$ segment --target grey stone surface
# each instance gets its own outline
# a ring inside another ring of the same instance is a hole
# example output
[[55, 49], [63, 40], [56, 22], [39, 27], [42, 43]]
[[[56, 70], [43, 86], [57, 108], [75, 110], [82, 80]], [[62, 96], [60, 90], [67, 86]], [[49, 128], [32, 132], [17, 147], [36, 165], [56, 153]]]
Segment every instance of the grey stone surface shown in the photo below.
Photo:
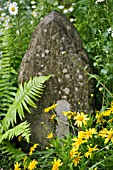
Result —
[[69, 125], [68, 127], [69, 123], [67, 117], [62, 114], [64, 110], [65, 112], [70, 111], [70, 103], [69, 105], [68, 101], [64, 100], [60, 100], [58, 101], [57, 102], [58, 105], [55, 109], [55, 110], [57, 117], [58, 121], [56, 125], [56, 129], [55, 129], [57, 137], [62, 138], [69, 134]]
[[[26, 119], [30, 122], [31, 126], [31, 139], [33, 142], [37, 142], [43, 146], [47, 145], [48, 141], [46, 138], [47, 134], [52, 131], [56, 136], [56, 125], [48, 120], [53, 113], [44, 113], [44, 109], [59, 100], [66, 100], [70, 105], [70, 109], [73, 111], [83, 111], [88, 114], [89, 112], [93, 112], [94, 108], [94, 101], [91, 101], [90, 98], [91, 93], [94, 93], [93, 82], [88, 81], [88, 77], [84, 69], [87, 65], [87, 71], [92, 73], [92, 67], [89, 59], [82, 45], [81, 39], [77, 31], [70, 21], [66, 17], [60, 13], [55, 11], [44, 17], [42, 21], [38, 25], [33, 33], [28, 49], [22, 61], [20, 68], [19, 77], [18, 76], [19, 82], [23, 82], [31, 77], [43, 75], [47, 75], [51, 74], [52, 75], [51, 79], [47, 82], [44, 94], [39, 102], [37, 102], [38, 109], [31, 108], [32, 115], [26, 114]], [[40, 123], [43, 121], [48, 131]]]

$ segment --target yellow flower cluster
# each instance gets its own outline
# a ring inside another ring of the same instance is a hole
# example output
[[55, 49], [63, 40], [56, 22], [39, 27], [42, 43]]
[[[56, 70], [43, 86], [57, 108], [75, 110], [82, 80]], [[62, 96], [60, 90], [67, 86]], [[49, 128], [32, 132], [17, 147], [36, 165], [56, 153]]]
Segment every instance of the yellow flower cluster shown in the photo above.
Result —
[[[28, 170], [34, 170], [36, 167], [37, 162], [38, 163], [35, 159], [31, 161], [28, 166]], [[14, 163], [14, 170], [21, 170], [20, 165], [17, 161], [15, 165]], [[24, 163], [26, 161], [27, 157], [27, 155], [24, 159]], [[26, 166], [24, 166], [24, 169], [26, 169]]]
[[109, 140], [110, 141], [113, 143], [113, 129], [112, 128], [109, 130], [105, 128], [103, 130], [99, 131], [99, 136], [103, 137], [101, 138], [105, 138], [105, 139], [104, 143], [107, 144]]
[[[64, 111], [63, 113], [69, 120], [73, 118], [74, 122], [74, 126], [75, 124], [78, 128], [78, 134], [75, 130], [76, 134], [72, 139], [71, 147], [69, 150], [68, 154], [69, 158], [68, 158], [71, 163], [74, 167], [78, 167], [81, 161], [88, 159], [93, 160], [93, 155], [95, 155], [102, 150], [101, 147], [107, 148], [106, 147], [110, 142], [113, 143], [113, 129], [110, 123], [113, 121], [113, 103], [112, 101], [111, 107], [107, 109], [107, 110], [100, 113], [96, 111], [96, 115], [93, 121], [87, 115], [82, 112], [75, 112], [67, 111], [69, 112]], [[61, 160], [59, 159], [54, 158], [54, 162], [52, 162], [52, 170], [59, 170], [59, 167], [63, 165], [65, 166], [65, 162], [61, 162]], [[36, 164], [39, 163], [34, 159], [25, 168], [29, 170], [33, 170], [36, 168]], [[38, 145], [39, 144], [34, 144], [30, 149], [29, 155], [31, 156], [33, 152]], [[48, 108], [45, 109], [45, 112], [49, 112], [49, 111], [54, 109], [57, 105], [58, 104], [54, 104]], [[21, 170], [20, 165], [17, 161], [15, 165], [14, 164], [15, 169], [13, 170]], [[50, 121], [52, 121], [54, 122], [55, 117], [56, 119], [56, 115], [55, 113], [50, 117]], [[48, 140], [53, 138], [53, 134], [51, 131], [51, 133], [47, 135]], [[97, 145], [96, 140], [102, 142], [101, 145]], [[90, 169], [97, 170], [97, 167], [94, 166]], [[90, 126], [94, 125], [93, 124], [93, 122], [96, 122], [95, 128]], [[107, 125], [104, 129], [103, 123], [105, 123], [105, 121], [108, 126]], [[63, 143], [62, 147], [66, 147], [67, 143]], [[24, 163], [25, 162], [27, 158], [25, 157]], [[105, 146], [100, 146], [103, 144]]]
[[[73, 143], [72, 144], [72, 148], [70, 152], [70, 156], [72, 160], [73, 159], [74, 166], [77, 166], [79, 164], [80, 160], [80, 159], [83, 157], [79, 155], [82, 153], [78, 150], [81, 150], [79, 149], [81, 145], [88, 142], [88, 140], [92, 138], [94, 136], [92, 135], [97, 135], [97, 132], [95, 128], [90, 128], [88, 129], [84, 130], [86, 131], [79, 131], [77, 137], [75, 137], [72, 139]], [[87, 145], [88, 151], [83, 155], [88, 158], [89, 157], [91, 157], [92, 153], [97, 150], [98, 150], [97, 145], [93, 147], [90, 146], [92, 145], [88, 146]]]
[[30, 149], [29, 155], [31, 156], [33, 152], [34, 150], [35, 152], [36, 147], [37, 149], [38, 144], [34, 144]]
[[[113, 100], [111, 103], [111, 107], [106, 110], [100, 113], [98, 112], [97, 111], [96, 116], [97, 122], [95, 123], [99, 124], [97, 123], [104, 124], [106, 122], [111, 123], [109, 122], [113, 122]], [[110, 119], [108, 120], [104, 119], [106, 118]]]

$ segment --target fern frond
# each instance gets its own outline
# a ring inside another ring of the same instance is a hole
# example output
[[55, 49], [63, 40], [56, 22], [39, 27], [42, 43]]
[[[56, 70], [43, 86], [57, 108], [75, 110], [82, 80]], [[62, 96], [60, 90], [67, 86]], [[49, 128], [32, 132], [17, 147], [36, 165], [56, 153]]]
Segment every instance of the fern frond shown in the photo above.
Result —
[[2, 121], [2, 126], [1, 124], [2, 130], [1, 128], [1, 133], [3, 133], [3, 131], [7, 131], [9, 129], [10, 125], [14, 126], [14, 122], [15, 123], [17, 122], [16, 118], [17, 120], [17, 113], [21, 120], [24, 118], [24, 113], [23, 109], [27, 110], [30, 114], [30, 111], [28, 107], [28, 105], [29, 105], [36, 108], [36, 105], [33, 100], [35, 99], [35, 100], [40, 97], [43, 92], [43, 86], [44, 82], [48, 80], [51, 77], [49, 76], [41, 76], [37, 77], [37, 76], [32, 79], [31, 79], [26, 83], [25, 81], [24, 86], [24, 88], [21, 83], [20, 85], [16, 95], [14, 102], [9, 109], [5, 117]]
[[4, 139], [8, 139], [10, 141], [15, 135], [16, 137], [20, 135], [25, 138], [26, 141], [29, 142], [30, 131], [29, 128], [30, 124], [26, 121], [24, 122], [23, 122], [11, 129], [7, 131], [3, 134], [2, 134], [0, 138], [0, 142], [1, 144]]
[[17, 88], [15, 87], [14, 86], [15, 82], [13, 77], [16, 73], [17, 74], [13, 68], [11, 67], [10, 62], [10, 55], [7, 48], [7, 45], [3, 45], [5, 41], [5, 35], [1, 36], [3, 37], [0, 36], [0, 40], [1, 44], [0, 45], [0, 49], [2, 52], [2, 54], [0, 60], [0, 113], [1, 111], [0, 115], [0, 117], [2, 113], [6, 113], [10, 105], [13, 103]]
[[20, 155], [23, 155], [24, 158], [26, 155], [24, 152], [16, 148], [14, 145], [7, 141], [6, 143], [5, 141], [0, 150], [2, 151], [2, 154], [7, 154], [9, 157], [9, 159], [14, 159]]

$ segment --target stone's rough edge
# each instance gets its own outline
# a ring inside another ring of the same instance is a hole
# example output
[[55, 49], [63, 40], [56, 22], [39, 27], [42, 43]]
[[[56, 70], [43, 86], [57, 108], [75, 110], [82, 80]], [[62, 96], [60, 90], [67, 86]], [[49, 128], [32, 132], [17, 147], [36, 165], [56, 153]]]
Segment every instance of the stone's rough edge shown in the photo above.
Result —
[[[76, 42], [80, 42], [79, 43], [77, 47], [79, 51], [83, 50], [83, 47], [81, 38], [77, 30], [69, 20], [68, 18], [67, 18], [62, 14], [56, 10], [52, 12], [51, 13], [46, 15], [40, 22], [36, 28], [32, 35], [31, 40], [31, 42], [33, 37], [33, 39], [37, 37], [35, 36], [40, 34], [39, 29], [42, 28], [42, 29], [51, 22], [54, 21], [58, 24], [61, 25], [63, 25], [63, 28], [65, 24], [65, 28], [68, 29], [69, 33], [70, 33], [72, 34], [73, 32], [72, 38], [74, 36], [76, 40]], [[76, 31], [76, 35], [75, 33]]]

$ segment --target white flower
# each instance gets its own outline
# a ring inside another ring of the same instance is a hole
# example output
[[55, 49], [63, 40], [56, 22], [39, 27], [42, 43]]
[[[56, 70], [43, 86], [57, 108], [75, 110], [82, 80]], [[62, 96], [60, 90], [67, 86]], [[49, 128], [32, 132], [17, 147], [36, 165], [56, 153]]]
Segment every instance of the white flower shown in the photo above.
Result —
[[72, 6], [76, 5], [76, 3], [72, 3]]
[[9, 13], [12, 15], [16, 15], [18, 12], [18, 7], [16, 2], [14, 2], [10, 4], [9, 9]]
[[74, 22], [76, 20], [74, 18], [70, 18], [70, 22]]
[[68, 13], [68, 9], [64, 9], [63, 13]]
[[113, 30], [111, 33], [111, 37], [113, 37]]
[[56, 2], [55, 1], [54, 6], [57, 6], [58, 4], [58, 2]]
[[33, 24], [33, 21], [30, 21], [31, 24]]
[[3, 17], [7, 14], [3, 12], [4, 13], [1, 13], [2, 18]]
[[71, 12], [73, 12], [74, 8], [72, 7], [71, 6], [68, 10]]
[[34, 5], [31, 7], [34, 9], [37, 7]]
[[111, 33], [112, 30], [111, 27], [106, 30], [108, 31], [106, 32]]
[[35, 1], [31, 1], [31, 4], [35, 4], [36, 2]]
[[94, 3], [97, 4], [100, 2], [104, 2], [106, 0], [98, 0]]
[[63, 9], [65, 7], [63, 5], [59, 5], [58, 7], [59, 9]]
[[17, 29], [16, 34], [19, 35], [19, 30], [18, 31]]
[[21, 4], [24, 2], [21, 0], [20, 3]]

